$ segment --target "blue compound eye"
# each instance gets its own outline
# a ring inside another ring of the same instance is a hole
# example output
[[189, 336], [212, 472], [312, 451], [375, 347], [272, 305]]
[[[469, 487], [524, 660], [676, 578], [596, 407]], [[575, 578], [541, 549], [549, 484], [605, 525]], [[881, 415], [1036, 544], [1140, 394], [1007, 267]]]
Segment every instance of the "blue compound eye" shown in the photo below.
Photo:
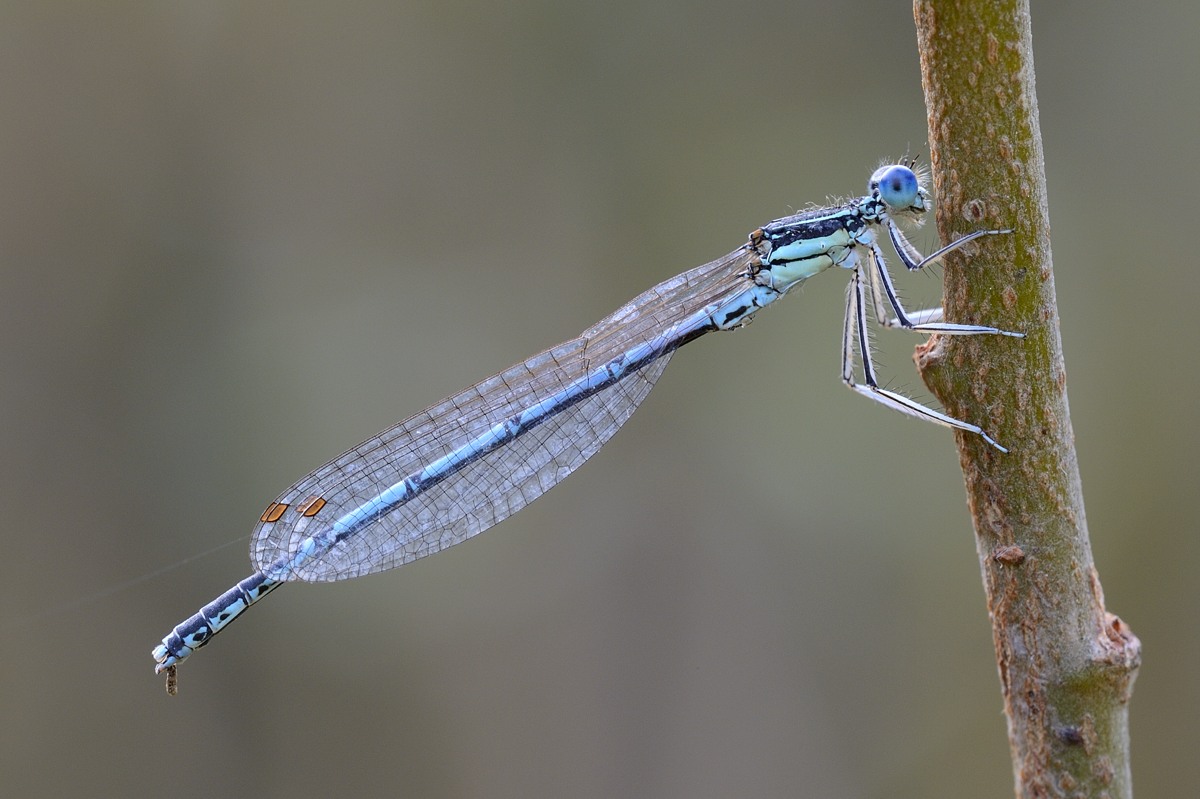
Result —
[[910, 208], [917, 200], [919, 193], [919, 183], [915, 174], [910, 168], [900, 165], [883, 166], [873, 174], [871, 180], [871, 187], [873, 191], [877, 191], [880, 199], [888, 206], [893, 209], [901, 210]]

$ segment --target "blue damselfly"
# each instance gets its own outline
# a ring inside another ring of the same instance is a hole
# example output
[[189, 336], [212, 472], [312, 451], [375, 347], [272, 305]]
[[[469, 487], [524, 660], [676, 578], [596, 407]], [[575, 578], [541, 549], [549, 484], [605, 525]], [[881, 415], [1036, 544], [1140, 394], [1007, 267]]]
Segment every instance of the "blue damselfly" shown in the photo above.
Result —
[[[868, 337], [868, 300], [880, 326], [941, 334], [1022, 336], [995, 327], [944, 322], [940, 309], [910, 313], [902, 307], [886, 265], [877, 232], [883, 229], [904, 266], [915, 271], [971, 241], [1008, 230], [979, 230], [923, 257], [897, 226], [896, 219], [917, 219], [927, 211], [928, 197], [910, 163], [882, 166], [870, 177], [868, 194], [842, 204], [806, 211], [774, 221], [752, 232], [747, 243], [725, 256], [658, 284], [571, 340], [536, 355], [430, 407], [330, 461], [282, 493], [265, 509], [252, 535], [251, 556], [257, 571], [175, 628], [153, 651], [157, 672], [168, 672], [168, 689], [174, 691], [175, 667], [269, 591], [290, 580], [337, 581], [394, 568], [468, 539], [517, 512], [574, 471], [609, 440], [647, 396], [676, 349], [708, 332], [736, 329], [805, 280], [834, 266], [850, 272], [842, 350], [842, 380], [858, 393], [907, 414], [976, 435], [1000, 451], [1007, 451], [979, 427], [932, 409], [878, 385]], [[862, 383], [854, 379], [855, 352], [862, 366]]]

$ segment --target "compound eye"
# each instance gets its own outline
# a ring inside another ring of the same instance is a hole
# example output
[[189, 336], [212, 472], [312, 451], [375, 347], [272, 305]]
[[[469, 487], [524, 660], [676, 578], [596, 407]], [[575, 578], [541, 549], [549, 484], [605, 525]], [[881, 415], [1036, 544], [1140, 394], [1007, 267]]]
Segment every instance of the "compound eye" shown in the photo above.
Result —
[[871, 185], [873, 191], [877, 191], [880, 199], [889, 207], [896, 210], [909, 209], [918, 199], [920, 188], [916, 175], [910, 168], [900, 165], [891, 165], [879, 168], [872, 176]]

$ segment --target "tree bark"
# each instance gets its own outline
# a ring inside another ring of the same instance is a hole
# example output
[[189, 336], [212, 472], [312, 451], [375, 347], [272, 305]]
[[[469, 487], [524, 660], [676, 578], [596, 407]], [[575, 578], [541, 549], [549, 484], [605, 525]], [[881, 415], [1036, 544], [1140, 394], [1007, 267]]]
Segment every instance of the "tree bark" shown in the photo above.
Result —
[[1028, 0], [915, 0], [914, 6], [928, 114], [937, 225], [943, 242], [980, 228], [1012, 228], [1011, 236], [987, 237], [947, 257], [944, 271], [945, 313], [948, 321], [991, 325], [1027, 333], [1024, 340], [1000, 337], [935, 337], [918, 349], [917, 360], [923, 379], [952, 416], [978, 423], [1011, 452], [999, 453], [973, 434], [956, 434], [993, 632], [1018, 797], [1132, 797], [1127, 708], [1140, 660], [1140, 642], [1117, 616], [1106, 612], [1100, 580], [1092, 559], [1069, 409], [1052, 268], [1047, 197], [1035, 88]]

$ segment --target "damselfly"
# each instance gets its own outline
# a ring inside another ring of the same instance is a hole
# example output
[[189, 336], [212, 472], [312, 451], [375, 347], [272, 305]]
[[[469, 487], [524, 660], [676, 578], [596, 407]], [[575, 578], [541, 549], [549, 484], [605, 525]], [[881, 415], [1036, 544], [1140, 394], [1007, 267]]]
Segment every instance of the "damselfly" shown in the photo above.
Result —
[[[774, 221], [751, 233], [748, 242], [729, 254], [655, 286], [571, 340], [536, 355], [422, 411], [324, 465], [281, 494], [265, 509], [252, 535], [251, 556], [257, 571], [177, 626], [151, 653], [173, 692], [176, 666], [265, 594], [287, 581], [338, 581], [390, 569], [462, 542], [514, 514], [574, 471], [610, 439], [646, 397], [677, 348], [709, 332], [735, 329], [816, 273], [838, 266], [850, 272], [842, 347], [842, 380], [858, 393], [906, 414], [977, 435], [999, 451], [1007, 451], [979, 427], [937, 411], [878, 385], [867, 332], [869, 300], [878, 325], [942, 334], [1023, 336], [993, 327], [943, 322], [940, 309], [910, 313], [903, 308], [885, 263], [877, 231], [884, 229], [904, 267], [916, 271], [976, 238], [1010, 231], [984, 229], [922, 257], [896, 224], [897, 219], [919, 219], [927, 209], [927, 194], [910, 163], [882, 166], [870, 177], [868, 194], [843, 204], [806, 211]], [[855, 351], [861, 361], [862, 383], [854, 377]]]

